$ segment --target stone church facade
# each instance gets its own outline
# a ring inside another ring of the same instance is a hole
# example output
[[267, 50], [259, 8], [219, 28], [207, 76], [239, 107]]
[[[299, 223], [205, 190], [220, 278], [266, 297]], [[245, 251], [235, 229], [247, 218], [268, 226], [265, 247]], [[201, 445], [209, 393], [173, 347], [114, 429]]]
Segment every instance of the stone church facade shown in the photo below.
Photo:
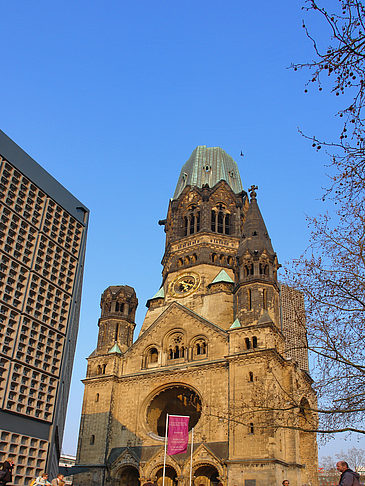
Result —
[[158, 222], [165, 227], [166, 239], [161, 288], [147, 303], [148, 310], [137, 340], [133, 342], [137, 298], [134, 289], [126, 285], [108, 287], [102, 295], [97, 348], [88, 359], [88, 363], [77, 457], [78, 470], [83, 472], [74, 476], [74, 484], [79, 486], [102, 485], [135, 486], [153, 483], [162, 486], [166, 414], [190, 415], [189, 429], [194, 428], [194, 444], [190, 463], [190, 444], [186, 454], [166, 457], [165, 486], [189, 486], [190, 466], [195, 486], [274, 486], [287, 479], [295, 486], [317, 485], [317, 448], [315, 434], [302, 431], [315, 425], [316, 418], [310, 411], [317, 403], [308, 371], [302, 296], [278, 283], [277, 272], [280, 266], [257, 203], [256, 187], [252, 185], [249, 195], [243, 190], [237, 164], [220, 148], [196, 147], [182, 169], [174, 196], [170, 202], [166, 219]]

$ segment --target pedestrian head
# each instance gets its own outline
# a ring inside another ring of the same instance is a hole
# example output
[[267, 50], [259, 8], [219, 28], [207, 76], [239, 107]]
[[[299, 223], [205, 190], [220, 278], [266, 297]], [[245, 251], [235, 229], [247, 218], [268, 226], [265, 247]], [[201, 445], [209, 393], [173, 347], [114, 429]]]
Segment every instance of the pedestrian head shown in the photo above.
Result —
[[342, 473], [343, 472], [347, 469], [348, 469], [348, 463], [344, 461], [339, 461], [338, 463], [337, 461], [336, 468], [337, 470]]
[[44, 472], [43, 472], [41, 476], [43, 478], [47, 479], [48, 478], [48, 474]]
[[284, 480], [282, 483], [283, 486], [289, 486], [289, 480]]

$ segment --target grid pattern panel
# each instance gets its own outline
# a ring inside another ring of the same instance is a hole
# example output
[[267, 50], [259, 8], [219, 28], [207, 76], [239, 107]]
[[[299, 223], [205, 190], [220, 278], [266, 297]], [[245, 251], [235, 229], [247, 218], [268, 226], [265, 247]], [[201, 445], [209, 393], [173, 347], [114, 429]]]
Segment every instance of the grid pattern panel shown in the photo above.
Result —
[[42, 369], [46, 372], [58, 376], [64, 341], [64, 336], [45, 326], [40, 325], [35, 321], [24, 316], [19, 327], [20, 331], [18, 337], [15, 350], [15, 355], [16, 359], [30, 365], [34, 366], [39, 369]]
[[43, 235], [41, 235], [37, 250], [36, 257], [34, 263], [34, 270], [49, 280], [63, 289], [67, 292], [71, 292], [75, 274], [77, 260], [55, 243]]
[[51, 284], [47, 280], [40, 277], [37, 274], [33, 273], [31, 275], [30, 284], [26, 298], [26, 302], [25, 311], [27, 314], [61, 332], [65, 332], [70, 305], [71, 296], [62, 291], [58, 288]]
[[0, 300], [7, 305], [15, 307], [17, 310], [21, 310], [23, 303], [25, 292], [25, 288], [29, 273], [26, 267], [24, 267], [5, 255], [3, 253], [0, 257]]
[[68, 213], [59, 206], [52, 200], [48, 199], [45, 219], [42, 230], [46, 234], [69, 252], [76, 257], [78, 257], [80, 246], [83, 226], [78, 222]]
[[31, 257], [33, 252], [36, 239], [36, 229], [3, 205], [0, 209], [0, 249], [2, 250], [28, 267], [31, 265]]
[[5, 305], [0, 305], [0, 351], [3, 355], [11, 357], [15, 343], [17, 328], [18, 330], [19, 314]]
[[57, 379], [39, 371], [30, 368], [18, 363], [12, 363], [10, 373], [9, 381], [10, 385], [7, 389], [5, 400], [5, 405], [4, 409], [49, 421], [51, 419], [54, 406], [54, 400], [56, 391]]
[[[41, 217], [46, 198], [46, 195], [10, 164], [6, 162], [3, 165], [0, 175], [0, 200], [13, 209], [18, 214], [38, 228], [40, 227], [41, 221]], [[0, 157], [0, 161], [5, 160]]]
[[282, 330], [285, 338], [286, 348], [286, 356], [295, 360], [299, 364], [300, 368], [307, 371], [309, 370], [308, 359], [308, 353], [306, 333], [306, 324], [305, 317], [304, 298], [302, 293], [285, 285], [281, 285], [280, 295], [282, 316], [282, 322], [283, 326]]
[[10, 362], [8, 359], [1, 357], [0, 360], [0, 403], [2, 403], [5, 392], [6, 382], [7, 377], [8, 377], [10, 366]]
[[41, 474], [45, 469], [48, 446], [47, 441], [24, 435], [8, 432], [4, 430], [0, 435], [0, 462], [4, 462], [5, 458], [9, 458], [13, 460], [15, 464], [13, 471], [13, 480], [12, 484], [19, 485], [27, 485], [35, 478]]

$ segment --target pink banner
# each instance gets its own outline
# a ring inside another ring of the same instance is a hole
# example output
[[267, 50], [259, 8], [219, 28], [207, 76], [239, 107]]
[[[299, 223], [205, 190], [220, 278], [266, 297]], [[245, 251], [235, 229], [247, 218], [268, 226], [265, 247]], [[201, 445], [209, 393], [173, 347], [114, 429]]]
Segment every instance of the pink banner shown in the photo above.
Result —
[[173, 455], [186, 452], [188, 443], [188, 430], [189, 416], [179, 416], [169, 415], [168, 420], [168, 432], [167, 455]]

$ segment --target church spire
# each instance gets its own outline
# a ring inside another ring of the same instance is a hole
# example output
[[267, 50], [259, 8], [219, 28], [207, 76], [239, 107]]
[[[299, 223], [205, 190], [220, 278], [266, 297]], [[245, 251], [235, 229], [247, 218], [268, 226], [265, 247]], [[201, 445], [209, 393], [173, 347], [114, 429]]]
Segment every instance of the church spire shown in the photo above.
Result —
[[276, 254], [273, 249], [269, 235], [257, 202], [257, 186], [252, 185], [249, 189], [251, 200], [247, 211], [237, 255], [238, 265], [236, 272], [236, 281], [238, 285], [236, 289], [236, 316], [243, 326], [251, 325], [257, 321], [263, 313], [268, 312], [273, 322], [279, 326], [279, 319], [277, 302], [278, 298], [277, 270], [279, 266]]
[[251, 198], [250, 204], [247, 213], [245, 222], [243, 228], [243, 232], [238, 254], [241, 255], [248, 251], [253, 254], [257, 255], [262, 253], [265, 249], [269, 255], [274, 255], [275, 253], [273, 249], [269, 235], [258, 205], [256, 197], [257, 195], [256, 191], [259, 187], [252, 185], [249, 190]]

